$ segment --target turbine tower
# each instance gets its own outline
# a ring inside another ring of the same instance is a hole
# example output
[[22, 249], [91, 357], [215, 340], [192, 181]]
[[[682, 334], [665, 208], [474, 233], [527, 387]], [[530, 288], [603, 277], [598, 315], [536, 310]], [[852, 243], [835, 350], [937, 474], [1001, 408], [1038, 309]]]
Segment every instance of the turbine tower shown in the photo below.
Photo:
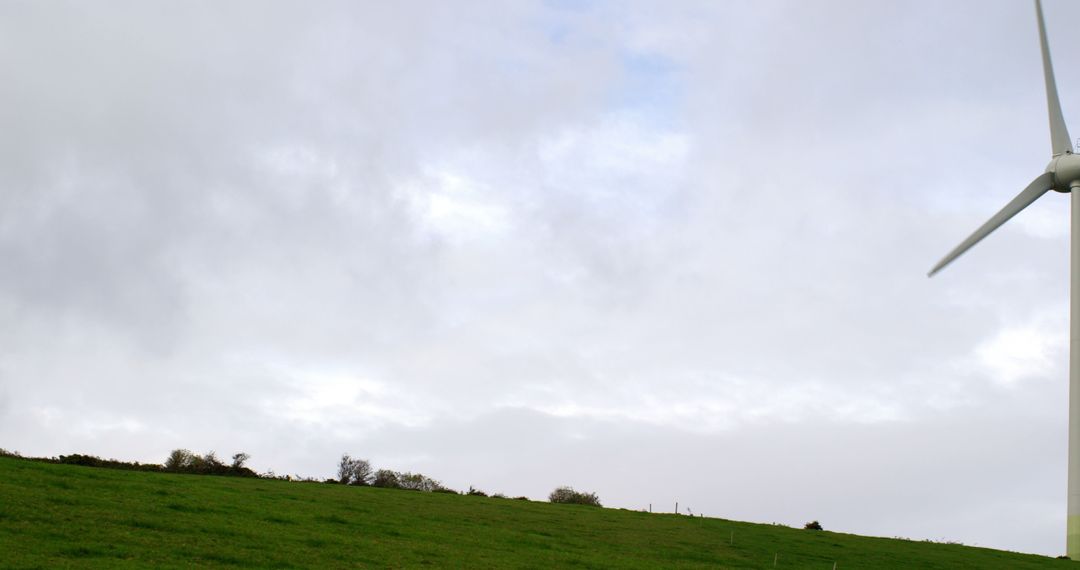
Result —
[[1002, 209], [947, 255], [928, 274], [932, 276], [1033, 202], [1051, 190], [1071, 194], [1070, 283], [1070, 341], [1067, 524], [1066, 555], [1073, 560], [1080, 560], [1080, 192], [1074, 190], [1080, 188], [1080, 156], [1075, 155], [1063, 117], [1057, 92], [1040, 0], [1035, 1], [1048, 107], [1052, 157], [1044, 173], [1036, 178], [1018, 195]]

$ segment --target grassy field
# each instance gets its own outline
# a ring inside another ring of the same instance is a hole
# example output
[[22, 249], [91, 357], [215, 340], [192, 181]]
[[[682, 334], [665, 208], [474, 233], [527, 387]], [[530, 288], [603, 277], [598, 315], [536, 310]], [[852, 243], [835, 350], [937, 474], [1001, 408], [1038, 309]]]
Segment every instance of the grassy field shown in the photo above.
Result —
[[391, 567], [524, 568], [577, 567], [666, 568], [670, 567], [761, 568], [775, 568], [837, 569], [983, 569], [1072, 568], [1070, 561], [955, 545], [874, 538], [714, 519], [491, 498], [270, 480], [136, 472], [43, 463], [0, 457], [0, 568], [237, 566], [287, 568]]

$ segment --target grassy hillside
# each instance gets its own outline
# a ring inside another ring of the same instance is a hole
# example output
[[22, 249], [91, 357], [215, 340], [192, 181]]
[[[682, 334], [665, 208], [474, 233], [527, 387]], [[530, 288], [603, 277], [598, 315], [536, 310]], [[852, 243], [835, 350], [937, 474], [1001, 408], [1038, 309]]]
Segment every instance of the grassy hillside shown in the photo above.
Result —
[[658, 568], [663, 567], [756, 568], [776, 568], [839, 569], [915, 568], [926, 569], [999, 568], [1004, 569], [1073, 568], [1073, 562], [964, 546], [883, 539], [729, 521], [503, 499], [268, 480], [136, 472], [39, 463], [0, 457], [0, 567], [189, 567], [193, 566], [308, 567], [602, 567]]

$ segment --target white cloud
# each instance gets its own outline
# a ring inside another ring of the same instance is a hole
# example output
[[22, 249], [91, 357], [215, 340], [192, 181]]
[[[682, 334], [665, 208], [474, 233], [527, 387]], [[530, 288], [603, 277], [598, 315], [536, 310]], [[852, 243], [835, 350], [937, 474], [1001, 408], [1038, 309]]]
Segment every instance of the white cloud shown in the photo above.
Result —
[[498, 239], [509, 230], [511, 223], [507, 208], [492, 200], [492, 191], [477, 187], [477, 182], [462, 174], [443, 170], [429, 173], [419, 179], [405, 184], [401, 190], [412, 206], [420, 222], [426, 229], [442, 239], [459, 244], [464, 241]]
[[994, 380], [1004, 386], [1013, 388], [1026, 381], [1038, 380], [1043, 381], [1058, 380], [1052, 376], [1060, 369], [1060, 363], [1067, 359], [1067, 320], [1063, 312], [1052, 317], [1045, 317], [1023, 325], [1006, 327], [996, 332], [994, 336], [976, 347], [975, 354], [978, 362]]
[[289, 379], [288, 384], [294, 393], [290, 398], [264, 398], [263, 405], [268, 416], [309, 425], [314, 429], [324, 429], [332, 431], [338, 437], [349, 437], [345, 425], [354, 428], [359, 425], [369, 429], [380, 427], [388, 423], [413, 427], [426, 425], [430, 420], [424, 410], [405, 394], [382, 383], [360, 376], [343, 373], [326, 374], [303, 369], [285, 373]]

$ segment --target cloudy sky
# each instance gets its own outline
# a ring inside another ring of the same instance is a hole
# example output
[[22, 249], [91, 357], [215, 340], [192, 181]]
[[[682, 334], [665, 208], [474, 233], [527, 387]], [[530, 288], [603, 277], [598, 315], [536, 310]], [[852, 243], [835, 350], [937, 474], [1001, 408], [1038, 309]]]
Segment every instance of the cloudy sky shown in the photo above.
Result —
[[[569, 0], [497, 2], [8, 2], [0, 3], [0, 445], [30, 455], [82, 453], [159, 463], [174, 448], [250, 453], [258, 471], [329, 477], [341, 452], [369, 458], [378, 466], [426, 473], [451, 486], [542, 498], [558, 484], [597, 492], [608, 507], [671, 509], [676, 501], [708, 516], [798, 525], [815, 518], [834, 531], [940, 540], [1056, 555], [1064, 551], [1067, 385], [1067, 196], [1050, 194], [933, 280], [926, 270], [1044, 169], [1050, 150], [1034, 14], [1030, 1], [728, 1], [640, 2]], [[1066, 119], [1080, 116], [1080, 57], [1068, 35], [1080, 5], [1046, 0]]]

